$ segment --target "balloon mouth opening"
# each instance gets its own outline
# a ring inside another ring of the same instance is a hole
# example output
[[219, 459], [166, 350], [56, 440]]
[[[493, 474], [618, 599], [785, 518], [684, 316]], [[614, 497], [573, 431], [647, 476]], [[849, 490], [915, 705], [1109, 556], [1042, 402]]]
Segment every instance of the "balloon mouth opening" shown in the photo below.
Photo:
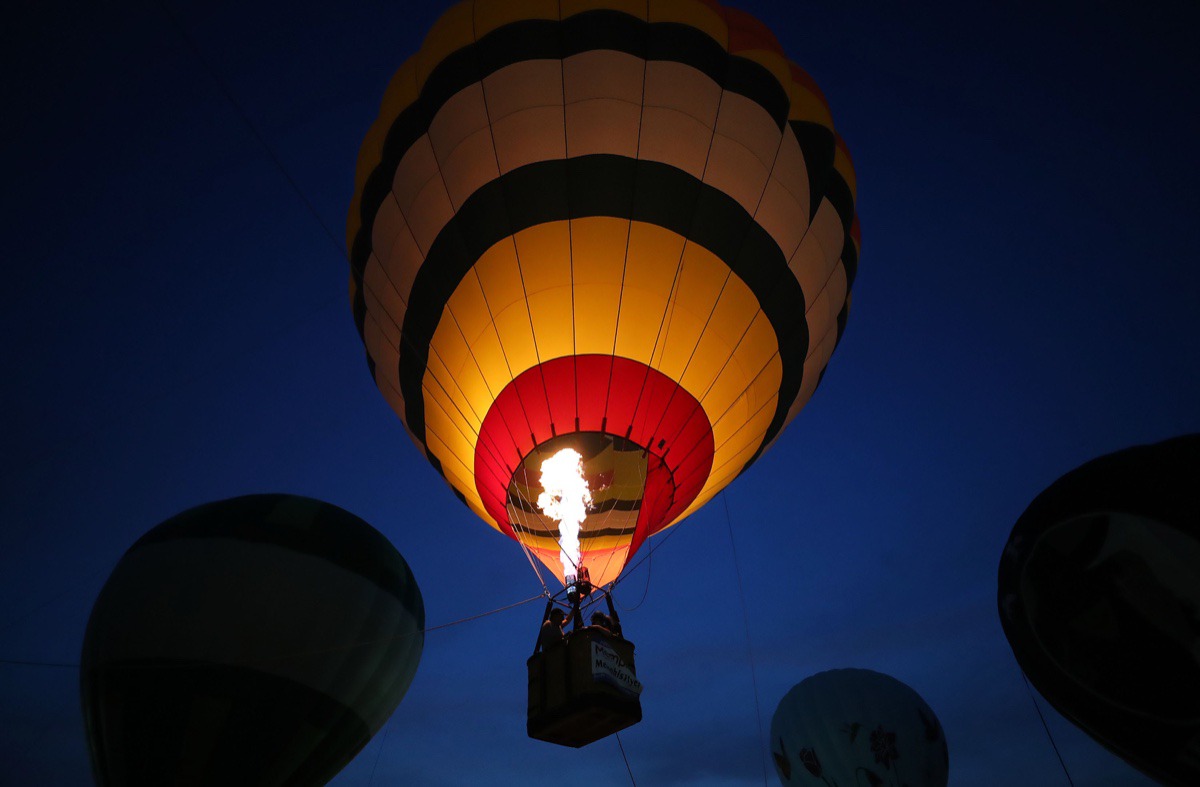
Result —
[[[523, 458], [511, 476], [507, 489], [506, 509], [514, 535], [548, 565], [553, 561], [561, 564], [562, 578], [572, 575], [579, 576], [579, 569], [590, 568], [595, 576], [598, 567], [604, 575], [609, 563], [626, 553], [646, 513], [647, 493], [674, 495], [675, 486], [671, 473], [660, 458], [642, 446], [621, 436], [602, 432], [574, 432], [556, 436], [539, 444]], [[569, 542], [570, 536], [554, 508], [542, 504], [561, 499], [545, 479], [544, 469], [548, 461], [573, 451], [590, 497], [577, 533], [579, 557], [563, 557], [565, 536]]]
[[1020, 577], [1020, 590], [1033, 634], [1044, 654], [1062, 674], [1097, 699], [1128, 711], [1163, 720], [1179, 721], [1200, 719], [1200, 587], [1195, 580], [1195, 566], [1200, 564], [1200, 541], [1154, 519], [1124, 513], [1094, 512], [1064, 520], [1045, 530], [1031, 548], [1030, 556]]

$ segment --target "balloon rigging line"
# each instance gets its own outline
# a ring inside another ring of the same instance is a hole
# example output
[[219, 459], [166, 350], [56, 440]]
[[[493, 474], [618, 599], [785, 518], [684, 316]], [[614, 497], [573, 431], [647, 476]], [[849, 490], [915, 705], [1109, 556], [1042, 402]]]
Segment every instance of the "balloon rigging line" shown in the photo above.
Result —
[[768, 784], [768, 777], [765, 759], [761, 753], [771, 749], [763, 733], [761, 709], [748, 620], [748, 613], [737, 554], [731, 518], [726, 491], [722, 490], [721, 494], [730, 542], [732, 560], [734, 565], [740, 604], [742, 608], [747, 654], [751, 674], [755, 705], [760, 748], [759, 760], [763, 770], [763, 779], [764, 787]]
[[102, 565], [84, 576], [74, 574], [74, 583], [65, 585], [63, 589], [47, 598], [42, 603], [25, 609], [11, 619], [4, 625], [0, 627], [0, 635], [5, 634], [27, 620], [32, 616], [61, 601], [68, 596], [79, 591], [88, 583], [103, 576], [111, 569], [106, 565]]
[[[160, 1], [160, 8], [176, 29], [177, 33], [183, 38], [204, 70], [206, 71], [226, 100], [265, 152], [274, 165], [287, 181], [292, 189], [333, 244], [339, 256], [349, 261], [349, 255], [341, 240], [337, 238], [323, 219], [311, 201], [285, 166], [282, 161], [243, 108], [233, 95], [227, 84], [219, 76], [203, 54], [195, 40], [190, 36], [180, 20], [165, 3]], [[543, 588], [544, 593], [548, 594], [548, 590], [535, 565], [535, 572]], [[471, 422], [460, 409], [460, 414], [470, 426]], [[532, 318], [530, 314], [530, 320], [531, 334], [533, 331]], [[519, 254], [517, 258], [518, 270], [520, 271]], [[473, 350], [468, 345], [471, 355], [475, 358]], [[525, 287], [522, 274], [522, 289]], [[536, 355], [536, 334], [534, 340]], [[523, 400], [521, 410], [525, 410]], [[497, 154], [497, 166], [499, 169], [499, 163]], [[455, 398], [447, 396], [453, 402]], [[486, 109], [486, 92], [485, 94], [485, 111]], [[340, 300], [341, 296], [337, 296], [336, 300]], [[441, 174], [441, 169], [439, 165], [439, 174]], [[407, 226], [407, 217], [405, 216], [405, 221]], [[516, 251], [514, 239], [514, 252]], [[475, 359], [477, 367], [479, 362]], [[478, 440], [478, 434], [476, 430], [476, 437]], [[443, 188], [445, 185], [443, 176]], [[528, 416], [526, 412], [526, 420]]]
[[[254, 661], [239, 661], [226, 663], [237, 666], [261, 666], [301, 656], [317, 655], [347, 650], [409, 637], [455, 626], [515, 608], [543, 598], [541, 593], [520, 601], [453, 621], [410, 632], [354, 642], [342, 645], [294, 652]], [[80, 663], [56, 662], [28, 660], [0, 659], [0, 665], [80, 669]], [[148, 669], [161, 669], [186, 668], [203, 665], [209, 663], [196, 660], [181, 660], [170, 663], [127, 665], [121, 668]]]
[[[655, 353], [658, 349], [659, 342], [663, 337], [663, 327], [667, 320], [668, 313], [672, 310], [677, 299], [676, 289], [678, 285], [680, 273], [683, 267], [685, 254], [690, 240], [684, 237], [671, 286], [668, 291], [667, 300], [649, 357], [649, 363], [641, 385], [633, 412], [636, 414], [639, 410], [649, 376], [649, 368], [653, 366]], [[723, 85], [728, 79], [731, 59], [727, 59], [725, 77], [722, 81], [720, 96], [713, 116], [712, 131], [699, 181], [703, 183], [710, 161], [717, 134], [717, 128], [721, 107], [727, 92]], [[693, 227], [700, 200], [701, 189], [696, 189], [691, 209]]]
[[[638, 602], [630, 607], [626, 607], [622, 606], [622, 609], [627, 612], [631, 612], [637, 610], [643, 604], [647, 597], [652, 571], [652, 559], [653, 549], [649, 549], [645, 557], [649, 560], [643, 592]], [[641, 561], [637, 564], [640, 565]], [[662, 540], [665, 542], [665, 538]]]
[[376, 752], [368, 782], [368, 787], [374, 784], [375, 775], [386, 741], [394, 715], [389, 715], [388, 719], [384, 726], [382, 735], [378, 746]]
[[636, 787], [636, 781], [632, 772], [628, 759], [618, 732], [615, 735], [619, 748], [623, 760], [632, 785]]
[[1054, 740], [1051, 732], [1033, 693], [1032, 689], [1026, 676], [1024, 670], [1020, 670], [1022, 679], [1051, 745], [1061, 766], [1069, 785], [1074, 787], [1074, 783], [1070, 775], [1064, 760]]
[[349, 261], [349, 256], [343, 241], [333, 233], [313, 204], [286, 167], [241, 105], [236, 99], [226, 83], [218, 74], [201, 50], [194, 38], [190, 35], [180, 19], [170, 8], [164, 0], [159, 0], [158, 6], [187, 45], [203, 69], [212, 80], [227, 102], [250, 132], [274, 165], [287, 181], [296, 195], [336, 248], [339, 256]]
[[[649, 546], [646, 553], [637, 562], [623, 570], [621, 575], [610, 585], [610, 590], [630, 577], [635, 570], [644, 562], [652, 558], [653, 553], [664, 545], [675, 534], [679, 532], [680, 526], [676, 525], [669, 528], [670, 532], [655, 544]], [[649, 583], [649, 575], [647, 578], [647, 590]], [[642, 599], [644, 602], [645, 596], [645, 592]], [[635, 607], [629, 609], [636, 609]]]
[[[523, 540], [519, 537], [515, 539], [526, 558], [529, 562], [543, 590], [543, 596], [548, 597], [551, 595], [547, 585], [541, 574], [536, 561], [533, 556], [531, 548], [525, 544]], [[522, 519], [519, 515], [517, 519]]]
[[[514, 511], [523, 532], [536, 535], [534, 528], [528, 524], [523, 514], [526, 513], [523, 506], [515, 506]], [[559, 538], [554, 538], [554, 533], [536, 512], [531, 511], [527, 513], [540, 523], [547, 537], [559, 544], [561, 555], [561, 532]], [[530, 555], [531, 548], [526, 545], [521, 538], [516, 538], [521, 547], [525, 550], [543, 587], [543, 591], [547, 597], [550, 595], [549, 591]], [[520, 499], [532, 509], [536, 507], [534, 502], [528, 499], [521, 491], [519, 483], [513, 484]], [[580, 565], [568, 554], [568, 558], [578, 573]], [[515, 470], [511, 472], [515, 475]]]
[[[542, 587], [544, 596], [549, 597], [550, 593], [549, 589], [538, 568], [537, 563], [534, 559], [531, 548], [518, 535], [515, 539], [534, 571], [535, 575]], [[525, 524], [523, 506], [514, 506], [513, 508], [519, 523], [524, 531], [528, 532], [532, 532], [532, 528]], [[522, 501], [530, 503], [520, 490], [520, 483], [514, 483], [513, 485]]]
[[422, 633], [451, 627], [475, 620], [524, 605], [543, 598], [543, 594], [538, 594], [526, 599], [498, 608], [454, 621], [425, 628]]

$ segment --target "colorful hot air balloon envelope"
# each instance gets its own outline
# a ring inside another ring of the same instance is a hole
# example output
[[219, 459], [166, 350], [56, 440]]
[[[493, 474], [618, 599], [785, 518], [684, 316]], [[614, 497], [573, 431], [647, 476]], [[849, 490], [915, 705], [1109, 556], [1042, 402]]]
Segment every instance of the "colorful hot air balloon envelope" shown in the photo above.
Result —
[[1200, 435], [1189, 435], [1150, 445], [1138, 446], [1097, 458], [1064, 475], [1035, 498], [1014, 526], [999, 567], [999, 609], [1002, 625], [1017, 661], [1041, 694], [1063, 715], [1117, 755], [1159, 782], [1180, 785], [1200, 785]]
[[423, 646], [424, 610], [420, 591], [405, 561], [384, 536], [357, 517], [333, 505], [302, 497], [274, 494], [241, 497], [192, 508], [153, 528], [125, 553], [99, 595], [88, 624], [81, 661], [81, 695], [96, 783], [116, 787], [169, 787], [173, 785], [323, 785], [354, 757], [394, 711], [413, 679]]
[[870, 785], [907, 785], [911, 787], [945, 787], [948, 779], [948, 749], [942, 728], [934, 712], [915, 691], [895, 678], [866, 669], [837, 669], [815, 674], [793, 687], [779, 703], [771, 722], [771, 750], [779, 778], [784, 785]]
[[845, 326], [858, 257], [854, 171], [821, 93], [759, 20], [710, 0], [466, 0], [449, 9], [390, 82], [378, 117], [362, 144], [348, 226], [353, 311], [375, 381], [418, 445], [461, 500], [489, 525], [518, 540], [562, 579], [557, 524], [537, 507], [540, 462], [567, 447], [581, 453], [593, 504], [582, 526], [580, 558], [596, 585], [612, 581], [646, 538], [694, 512], [757, 459], [813, 394]]

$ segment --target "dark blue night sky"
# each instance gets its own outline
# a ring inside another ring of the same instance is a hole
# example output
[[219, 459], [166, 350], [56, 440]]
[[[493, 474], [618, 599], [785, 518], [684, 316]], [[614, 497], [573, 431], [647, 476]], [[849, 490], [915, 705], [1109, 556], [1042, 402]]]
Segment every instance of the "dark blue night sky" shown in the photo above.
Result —
[[[621, 735], [638, 784], [745, 785], [776, 782], [760, 729], [788, 688], [816, 671], [845, 666], [888, 672], [919, 691], [946, 727], [953, 785], [1065, 784], [996, 615], [996, 567], [1010, 528], [1032, 498], [1064, 472], [1099, 454], [1200, 429], [1200, 196], [1200, 48], [1200, 7], [1183, 0], [1150, 3], [737, 3], [766, 22], [824, 90], [856, 165], [863, 247], [848, 328], [817, 394], [770, 452], [726, 491], [737, 562], [720, 498], [681, 525], [618, 589], [626, 632], [637, 644], [645, 721]], [[145, 530], [188, 506], [242, 494], [280, 490], [329, 500], [372, 522], [403, 552], [420, 582], [431, 627], [534, 597], [541, 589], [517, 546], [473, 518], [421, 457], [369, 378], [348, 305], [343, 230], [358, 148], [390, 76], [445, 7], [440, 3], [186, 3], [28, 4], [0, 32], [4, 77], [2, 354], [6, 375], [0, 389], [0, 660], [76, 664], [91, 603], [119, 557]], [[525, 669], [542, 605], [533, 604], [429, 633], [415, 682], [390, 723], [333, 784], [628, 783], [615, 739], [574, 751], [525, 737]], [[0, 664], [0, 784], [83, 785], [90, 778], [75, 671], [68, 667]], [[1067, 766], [1080, 786], [1149, 783], [1041, 703]]]

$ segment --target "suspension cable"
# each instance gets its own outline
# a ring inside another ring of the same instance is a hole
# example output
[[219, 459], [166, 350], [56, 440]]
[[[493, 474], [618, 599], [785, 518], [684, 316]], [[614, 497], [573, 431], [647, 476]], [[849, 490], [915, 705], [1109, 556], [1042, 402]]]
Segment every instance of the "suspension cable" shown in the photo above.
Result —
[[768, 785], [768, 777], [765, 760], [761, 753], [769, 748], [763, 732], [762, 717], [757, 684], [756, 670], [752, 650], [747, 608], [731, 521], [731, 517], [726, 492], [722, 491], [721, 496], [725, 512], [733, 562], [737, 581], [738, 594], [742, 609], [747, 654], [751, 674], [756, 713], [756, 723], [758, 728], [760, 748], [759, 760], [763, 770], [763, 784]]
[[220, 77], [195, 40], [188, 32], [180, 19], [164, 0], [159, 0], [157, 5], [192, 52], [195, 58], [274, 165], [287, 181], [294, 192], [334, 246], [340, 256], [348, 260], [348, 254], [343, 242], [328, 226], [307, 195], [301, 188], [239, 102], [235, 98], [227, 83]]
[[392, 716], [389, 716], [388, 720], [385, 722], [379, 744], [377, 748], [370, 775], [368, 782], [368, 787], [374, 784], [375, 776], [383, 750], [385, 746], [387, 737], [391, 727]]
[[1056, 744], [1027, 678], [1023, 670], [1020, 671], [1021, 676], [1031, 700], [1033, 704], [1051, 745], [1061, 766], [1069, 785], [1074, 787], [1074, 783], [1070, 775], [1064, 760]]
[[623, 760], [632, 785], [636, 786], [636, 781], [633, 774], [625, 751], [618, 731], [615, 735], [619, 748]]

